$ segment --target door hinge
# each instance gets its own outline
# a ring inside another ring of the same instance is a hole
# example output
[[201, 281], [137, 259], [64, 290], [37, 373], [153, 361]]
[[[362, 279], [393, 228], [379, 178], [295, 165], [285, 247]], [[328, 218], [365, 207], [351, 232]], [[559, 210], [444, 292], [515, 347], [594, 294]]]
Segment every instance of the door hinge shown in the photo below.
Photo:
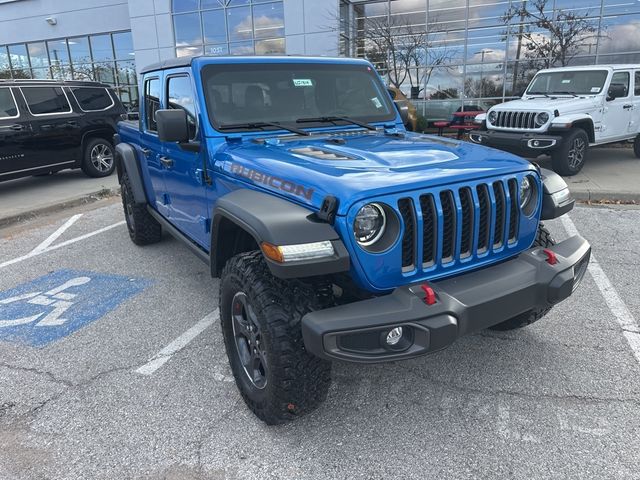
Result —
[[199, 222], [203, 227], [206, 233], [209, 233], [211, 230], [211, 220], [210, 218], [200, 217], [199, 220]]

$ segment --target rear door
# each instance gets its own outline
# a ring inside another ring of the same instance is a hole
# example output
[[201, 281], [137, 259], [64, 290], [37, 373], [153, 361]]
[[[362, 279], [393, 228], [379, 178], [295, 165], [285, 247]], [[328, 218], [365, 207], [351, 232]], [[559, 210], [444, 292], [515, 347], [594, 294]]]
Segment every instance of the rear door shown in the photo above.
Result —
[[176, 143], [165, 143], [163, 147], [162, 158], [165, 168], [165, 181], [171, 207], [170, 219], [173, 224], [185, 234], [205, 248], [209, 247], [209, 218], [207, 196], [207, 187], [203, 178], [203, 166], [206, 159], [205, 142], [202, 141], [198, 118], [199, 113], [194, 94], [194, 87], [188, 68], [178, 73], [173, 73], [166, 77], [165, 87], [166, 109], [183, 109], [187, 114], [190, 132], [190, 143], [201, 145], [197, 151], [192, 151], [183, 147]]
[[640, 70], [636, 70], [634, 73], [634, 93], [633, 100], [632, 119], [629, 128], [630, 133], [640, 133]]
[[156, 112], [161, 108], [162, 103], [161, 95], [162, 89], [161, 76], [157, 72], [144, 78], [144, 86], [142, 108], [140, 120], [142, 124], [140, 139], [139, 153], [140, 157], [145, 164], [149, 182], [152, 192], [150, 197], [155, 200], [154, 208], [165, 217], [169, 217], [169, 199], [166, 190], [163, 165], [159, 162], [162, 151], [162, 146], [157, 134]]
[[613, 73], [610, 85], [623, 85], [626, 89], [626, 95], [606, 102], [603, 120], [604, 131], [602, 137], [608, 141], [613, 141], [627, 137], [632, 118], [633, 102], [631, 88], [631, 71], [617, 71]]
[[32, 119], [31, 124], [33, 132], [33, 147], [35, 151], [35, 160], [40, 167], [54, 166], [59, 167], [72, 166], [82, 160], [79, 113], [73, 111], [66, 92], [61, 86], [53, 85], [44, 85], [40, 86], [21, 86], [20, 90], [23, 96]]
[[28, 175], [29, 170], [34, 166], [32, 153], [30, 149], [31, 132], [29, 118], [19, 107], [15, 94], [15, 89], [8, 87], [0, 87], [0, 181], [14, 174], [21, 174]]

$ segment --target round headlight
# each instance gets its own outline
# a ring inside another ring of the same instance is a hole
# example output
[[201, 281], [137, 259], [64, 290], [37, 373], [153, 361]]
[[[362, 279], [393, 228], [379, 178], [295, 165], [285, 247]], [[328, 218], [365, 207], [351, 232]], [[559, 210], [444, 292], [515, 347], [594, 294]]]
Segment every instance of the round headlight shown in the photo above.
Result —
[[498, 114], [496, 111], [491, 111], [488, 115], [488, 119], [491, 124], [495, 124], [497, 120]]
[[532, 215], [536, 208], [538, 200], [537, 189], [537, 185], [534, 178], [530, 176], [525, 176], [520, 183], [520, 190], [519, 194], [520, 202], [520, 207], [524, 214], [528, 216]]
[[536, 115], [535, 120], [536, 125], [540, 127], [544, 125], [548, 122], [549, 118], [549, 114], [546, 112], [541, 112]]
[[373, 244], [378, 241], [384, 232], [386, 221], [386, 216], [383, 208], [378, 203], [370, 203], [361, 208], [356, 215], [354, 223], [354, 234], [358, 243], [363, 246], [368, 246]]

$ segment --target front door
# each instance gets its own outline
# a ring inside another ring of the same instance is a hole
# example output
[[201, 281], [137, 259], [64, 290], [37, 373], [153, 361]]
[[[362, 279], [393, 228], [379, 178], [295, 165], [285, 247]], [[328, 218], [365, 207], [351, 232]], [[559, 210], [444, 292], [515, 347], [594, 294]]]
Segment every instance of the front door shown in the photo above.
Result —
[[20, 111], [13, 90], [8, 87], [0, 87], [0, 181], [7, 179], [12, 175], [28, 175], [28, 171], [33, 168], [32, 153], [30, 145], [31, 135], [31, 129], [27, 114]]
[[[182, 72], [166, 77], [165, 89], [166, 97], [166, 109], [183, 109], [187, 114], [190, 133], [190, 145], [182, 146], [176, 143], [167, 143], [163, 144], [162, 159], [166, 169], [165, 176], [166, 187], [169, 198], [171, 223], [190, 238], [208, 250], [210, 241], [210, 222], [209, 203], [207, 199], [207, 186], [204, 181], [204, 164], [207, 155], [205, 142], [201, 142], [201, 134], [198, 121], [199, 114], [194, 97], [194, 85], [187, 69]], [[201, 148], [193, 148], [199, 144]]]
[[602, 137], [608, 141], [613, 141], [617, 139], [622, 139], [628, 136], [629, 127], [632, 119], [632, 115], [633, 103], [630, 89], [631, 83], [631, 71], [617, 71], [612, 75], [611, 85], [620, 85], [624, 87], [626, 95], [614, 99], [606, 102], [604, 110], [603, 123], [604, 130]]
[[161, 108], [161, 80], [158, 76], [144, 79], [144, 99], [142, 107], [141, 118], [142, 125], [138, 155], [141, 160], [145, 164], [146, 176], [145, 181], [150, 201], [157, 211], [165, 217], [169, 217], [169, 199], [166, 191], [165, 178], [165, 170], [160, 158], [162, 153], [162, 145], [158, 137], [156, 118], [156, 111]]

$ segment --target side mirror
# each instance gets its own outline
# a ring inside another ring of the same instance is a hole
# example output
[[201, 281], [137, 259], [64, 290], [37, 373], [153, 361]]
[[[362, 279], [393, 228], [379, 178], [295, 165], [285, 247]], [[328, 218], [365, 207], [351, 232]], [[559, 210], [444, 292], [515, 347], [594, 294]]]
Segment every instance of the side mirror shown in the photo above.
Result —
[[627, 96], [628, 94], [627, 90], [627, 86], [623, 84], [611, 84], [608, 91], [607, 96], [607, 101], [611, 101], [617, 98], [622, 98]]
[[189, 130], [188, 126], [187, 115], [185, 111], [181, 109], [168, 109], [164, 110], [156, 110], [156, 120], [159, 140], [163, 142], [176, 142], [180, 143], [189, 141]]

